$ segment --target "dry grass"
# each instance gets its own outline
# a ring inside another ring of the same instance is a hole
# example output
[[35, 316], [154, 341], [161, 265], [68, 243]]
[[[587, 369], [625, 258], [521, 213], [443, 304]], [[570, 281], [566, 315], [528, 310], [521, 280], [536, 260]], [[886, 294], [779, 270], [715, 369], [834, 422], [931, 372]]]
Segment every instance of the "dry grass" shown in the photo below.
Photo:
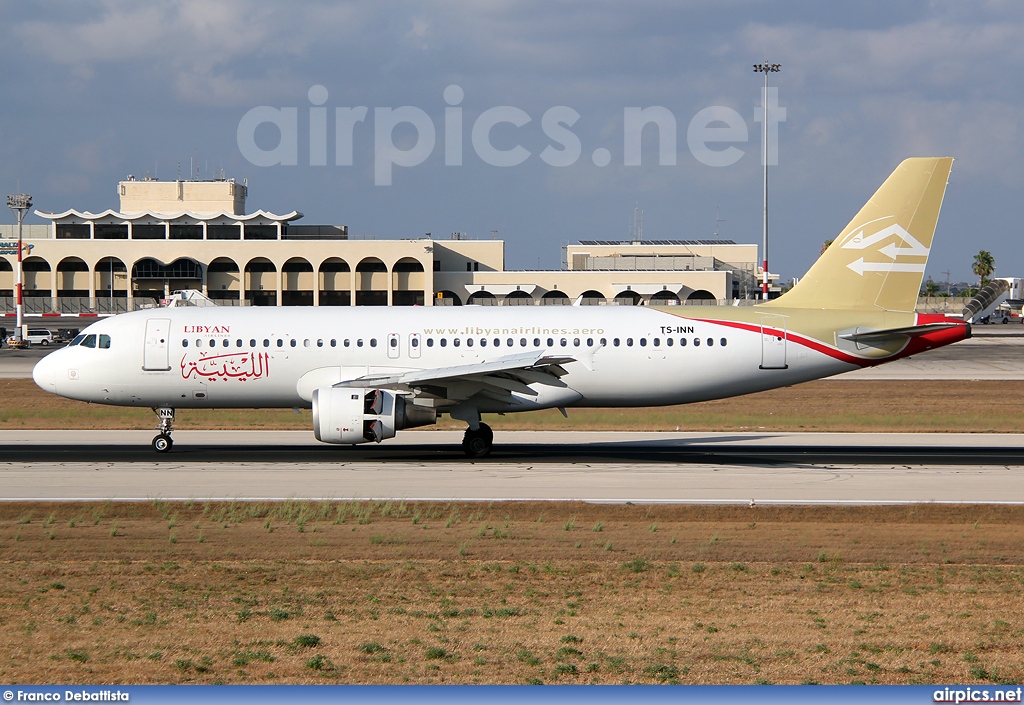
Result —
[[[568, 421], [556, 410], [487, 417], [487, 422], [497, 430], [538, 430], [737, 431], [741, 430], [806, 431], [994, 432], [1024, 432], [1024, 415], [1020, 415], [1017, 400], [1024, 396], [1024, 381], [849, 381], [825, 380], [736, 398], [679, 406], [636, 409], [570, 409]], [[151, 410], [87, 405], [43, 393], [30, 380], [0, 380], [0, 429], [151, 429], [157, 422]], [[179, 410], [174, 426], [180, 429], [282, 429], [309, 430], [313, 426], [308, 410], [297, 414], [290, 409], [226, 410]], [[436, 428], [464, 428], [464, 424], [444, 417]]]
[[728, 507], [497, 503], [493, 504], [371, 503], [196, 504], [155, 502], [147, 504], [0, 504], [0, 681], [30, 683], [218, 682], [235, 683], [583, 683], [1018, 682], [1024, 677], [1024, 569], [1024, 508], [922, 505], [907, 507]]

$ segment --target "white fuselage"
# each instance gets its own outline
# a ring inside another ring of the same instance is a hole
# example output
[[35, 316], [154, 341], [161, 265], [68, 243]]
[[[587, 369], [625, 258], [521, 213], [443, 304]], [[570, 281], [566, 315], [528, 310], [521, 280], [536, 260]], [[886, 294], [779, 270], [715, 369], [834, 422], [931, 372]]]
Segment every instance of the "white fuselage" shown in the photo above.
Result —
[[78, 345], [55, 351], [38, 364], [33, 377], [43, 389], [69, 398], [112, 405], [190, 408], [243, 407], [309, 407], [312, 388], [370, 374], [467, 366], [533, 350], [576, 360], [565, 364], [564, 387], [536, 385], [537, 395], [518, 395], [516, 405], [482, 399], [479, 411], [509, 411], [561, 406], [642, 406], [676, 404], [740, 395], [840, 373], [857, 367], [792, 339], [703, 319], [701, 306], [670, 313], [647, 307], [578, 306], [510, 307], [467, 306], [399, 308], [282, 308], [182, 307], [144, 310], [98, 321], [81, 334], [107, 337], [108, 347]]

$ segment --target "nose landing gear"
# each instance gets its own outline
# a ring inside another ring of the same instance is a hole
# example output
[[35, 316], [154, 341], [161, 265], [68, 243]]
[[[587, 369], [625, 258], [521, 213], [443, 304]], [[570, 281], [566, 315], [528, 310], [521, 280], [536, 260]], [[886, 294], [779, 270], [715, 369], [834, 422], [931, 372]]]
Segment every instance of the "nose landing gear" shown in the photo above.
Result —
[[169, 452], [173, 445], [171, 434], [173, 430], [173, 422], [175, 414], [175, 409], [167, 407], [161, 407], [153, 409], [160, 419], [160, 433], [152, 439], [152, 444], [153, 448], [156, 452], [163, 453]]

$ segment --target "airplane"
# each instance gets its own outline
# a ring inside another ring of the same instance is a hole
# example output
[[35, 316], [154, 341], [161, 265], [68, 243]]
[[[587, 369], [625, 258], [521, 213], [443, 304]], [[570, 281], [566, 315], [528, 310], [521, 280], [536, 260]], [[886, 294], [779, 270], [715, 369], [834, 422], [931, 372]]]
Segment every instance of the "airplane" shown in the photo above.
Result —
[[36, 384], [47, 392], [90, 403], [153, 408], [161, 422], [151, 446], [160, 453], [171, 451], [176, 408], [312, 408], [313, 435], [324, 443], [354, 445], [393, 438], [399, 430], [432, 425], [443, 412], [468, 424], [461, 447], [473, 459], [490, 454], [494, 435], [480, 414], [577, 407], [637, 407], [683, 404], [759, 392], [888, 362], [970, 338], [970, 323], [960, 318], [914, 311], [953, 159], [911, 158], [902, 162], [795, 286], [776, 299], [749, 306], [637, 306], [340, 308], [177, 307], [134, 311], [102, 320], [87, 327], [67, 346], [43, 358], [32, 371]]

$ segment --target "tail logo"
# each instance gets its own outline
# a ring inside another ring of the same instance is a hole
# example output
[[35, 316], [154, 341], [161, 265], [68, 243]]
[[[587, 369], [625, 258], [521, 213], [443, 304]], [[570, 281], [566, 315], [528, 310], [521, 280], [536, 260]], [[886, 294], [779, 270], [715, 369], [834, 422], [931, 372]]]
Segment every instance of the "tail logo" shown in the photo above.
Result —
[[866, 272], [924, 272], [926, 263], [916, 263], [896, 262], [897, 258], [910, 256], [917, 257], [928, 257], [929, 249], [898, 224], [893, 224], [865, 237], [863, 227], [841, 245], [842, 249], [859, 250], [863, 251], [874, 246], [892, 236], [898, 237], [901, 243], [891, 242], [883, 247], [875, 248], [874, 251], [889, 258], [890, 262], [881, 261], [879, 262], [865, 261], [863, 255], [846, 266], [861, 276]]

